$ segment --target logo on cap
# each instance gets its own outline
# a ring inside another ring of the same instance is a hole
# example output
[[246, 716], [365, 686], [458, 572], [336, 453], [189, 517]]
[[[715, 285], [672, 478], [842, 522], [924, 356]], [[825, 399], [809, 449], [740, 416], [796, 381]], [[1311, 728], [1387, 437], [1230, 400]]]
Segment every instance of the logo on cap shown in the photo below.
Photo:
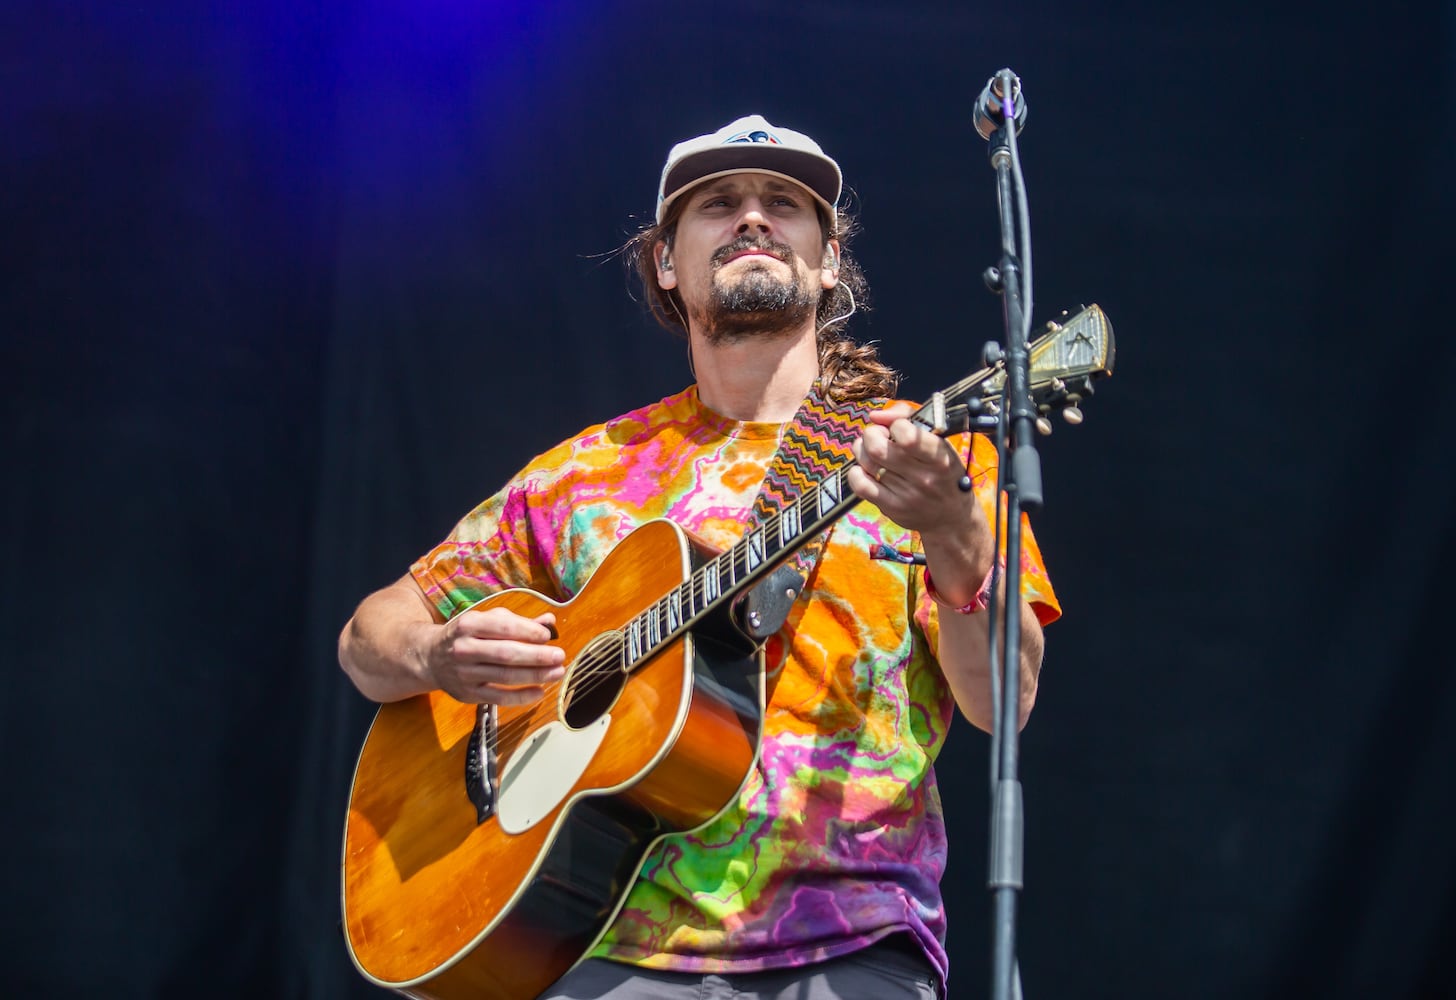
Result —
[[723, 144], [738, 143], [754, 143], [781, 144], [780, 140], [772, 134], [762, 130], [741, 132], [725, 140]]

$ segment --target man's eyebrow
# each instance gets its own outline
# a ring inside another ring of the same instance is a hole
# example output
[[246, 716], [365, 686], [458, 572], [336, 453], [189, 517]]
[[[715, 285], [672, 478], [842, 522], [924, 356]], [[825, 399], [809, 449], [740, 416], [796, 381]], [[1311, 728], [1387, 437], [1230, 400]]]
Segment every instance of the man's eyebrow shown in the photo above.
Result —
[[726, 177], [707, 182], [693, 192], [694, 196], [730, 192], [736, 189], [737, 185], [732, 179]]
[[[743, 183], [734, 177], [730, 176], [707, 181], [693, 193], [693, 197], [713, 194], [736, 193]], [[807, 190], [797, 183], [776, 177], [767, 177], [765, 183], [765, 189], [778, 193], [787, 193], [807, 198]]]

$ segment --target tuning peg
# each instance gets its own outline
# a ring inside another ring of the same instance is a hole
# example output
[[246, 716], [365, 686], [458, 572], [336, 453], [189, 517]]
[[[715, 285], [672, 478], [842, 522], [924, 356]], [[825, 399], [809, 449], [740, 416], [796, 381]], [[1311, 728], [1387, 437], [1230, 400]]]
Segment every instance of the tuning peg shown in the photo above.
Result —
[[1083, 422], [1084, 416], [1080, 408], [1074, 405], [1066, 406], [1061, 412], [1064, 419], [1070, 425], [1079, 425]]
[[1043, 436], [1049, 436], [1053, 430], [1053, 424], [1044, 416], [1038, 416], [1035, 421], [1035, 426], [1038, 432]]

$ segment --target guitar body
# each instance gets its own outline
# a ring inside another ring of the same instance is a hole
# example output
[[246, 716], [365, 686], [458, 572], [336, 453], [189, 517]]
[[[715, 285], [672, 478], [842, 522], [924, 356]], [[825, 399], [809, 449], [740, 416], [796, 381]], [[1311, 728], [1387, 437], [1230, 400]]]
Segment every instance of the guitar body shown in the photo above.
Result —
[[[723, 614], [702, 622], [631, 671], [612, 669], [584, 684], [621, 644], [620, 628], [681, 582], [712, 552], [671, 522], [653, 520], [622, 540], [573, 600], [562, 605], [523, 588], [493, 595], [474, 608], [505, 607], [527, 617], [554, 610], [568, 670], [556, 693], [532, 705], [480, 710], [437, 691], [380, 708], [358, 760], [346, 825], [342, 869], [344, 926], [351, 957], [368, 980], [408, 995], [442, 1000], [534, 997], [576, 964], [598, 941], [616, 914], [646, 854], [661, 837], [703, 826], [732, 802], [755, 763], [762, 730], [764, 668], [761, 651]], [[479, 758], [481, 726], [495, 751], [486, 804], [471, 801], [466, 773], [474, 734]]]

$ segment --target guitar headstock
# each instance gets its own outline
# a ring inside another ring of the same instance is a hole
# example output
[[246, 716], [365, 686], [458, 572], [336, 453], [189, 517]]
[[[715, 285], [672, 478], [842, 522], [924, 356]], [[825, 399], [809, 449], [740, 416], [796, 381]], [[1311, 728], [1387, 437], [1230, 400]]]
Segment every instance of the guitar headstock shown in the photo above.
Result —
[[[1039, 414], [1038, 429], [1045, 434], [1052, 430], [1046, 415], [1059, 410], [1068, 423], [1077, 424], [1082, 420], [1080, 402], [1093, 392], [1092, 380], [1111, 375], [1115, 359], [1115, 346], [1112, 329], [1106, 315], [1098, 305], [1084, 307], [1072, 317], [1046, 324], [1044, 333], [1030, 342], [1029, 386], [1030, 394]], [[1003, 392], [1006, 378], [1004, 367], [998, 365], [995, 373], [986, 381], [982, 396], [999, 398]]]
[[[1029, 343], [1029, 392], [1038, 414], [1036, 425], [1043, 434], [1051, 433], [1050, 412], [1059, 411], [1069, 424], [1082, 422], [1080, 403], [1093, 392], [1093, 380], [1111, 375], [1115, 358], [1114, 334], [1105, 313], [1094, 303], [1068, 318], [1046, 324], [1044, 332]], [[968, 407], [961, 400], [974, 401], [981, 415], [996, 415], [1006, 382], [1004, 357], [988, 358], [991, 366], [939, 394], [946, 403], [955, 402], [961, 405], [946, 406], [940, 420], [933, 417], [935, 406], [927, 406], [929, 422], [939, 432], [964, 426]]]

